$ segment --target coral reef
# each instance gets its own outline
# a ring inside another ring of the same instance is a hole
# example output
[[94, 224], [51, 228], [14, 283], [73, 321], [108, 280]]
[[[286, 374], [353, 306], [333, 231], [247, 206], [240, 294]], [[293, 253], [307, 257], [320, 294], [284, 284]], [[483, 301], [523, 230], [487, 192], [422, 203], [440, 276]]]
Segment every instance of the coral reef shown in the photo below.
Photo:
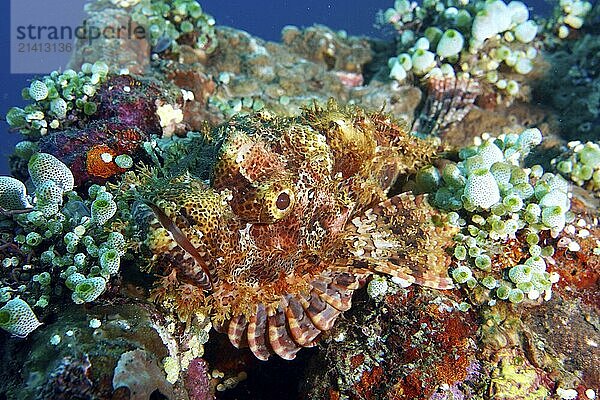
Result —
[[[29, 159], [29, 174], [36, 189], [33, 206], [11, 216], [11, 220], [5, 221], [11, 229], [6, 231], [2, 253], [4, 267], [0, 275], [2, 284], [3, 302], [8, 301], [3, 309], [3, 327], [10, 332], [25, 337], [39, 325], [29, 305], [43, 312], [51, 302], [59, 300], [66, 287], [72, 291], [71, 298], [76, 303], [92, 302], [106, 291], [110, 277], [119, 274], [121, 256], [125, 255], [127, 244], [123, 235], [109, 227], [109, 222], [117, 213], [117, 205], [113, 200], [113, 195], [98, 185], [91, 187], [89, 196], [85, 200], [74, 192], [74, 178], [68, 167], [49, 153], [36, 153]], [[14, 295], [23, 297], [27, 302], [19, 298]]]
[[127, 32], [117, 31], [117, 35], [99, 35], [90, 41], [88, 37], [76, 39], [75, 46], [79, 50], [73, 53], [68, 65], [72, 70], [79, 70], [85, 63], [94, 63], [103, 59], [113, 73], [129, 73], [143, 74], [150, 62], [151, 46], [147, 38], [146, 28], [137, 24], [132, 20], [130, 10], [131, 5], [127, 6], [123, 3], [119, 5], [111, 1], [95, 1], [86, 3], [84, 7], [88, 25], [104, 29], [108, 28], [113, 31], [121, 27], [129, 27]]
[[[96, 305], [83, 309], [75, 305], [62, 306], [63, 310], [53, 310], [62, 314], [58, 321], [41, 327], [35, 332], [36, 341], [29, 341], [5, 349], [5, 357], [19, 357], [19, 346], [27, 348], [28, 358], [22, 360], [22, 370], [17, 373], [25, 383], [18, 385], [10, 385], [7, 395], [12, 398], [52, 399], [105, 398], [149, 399], [151, 393], [156, 392], [169, 399], [187, 399], [183, 385], [173, 385], [166, 380], [161, 364], [163, 358], [169, 356], [169, 345], [170, 335], [162, 324], [159, 314], [151, 305], [131, 302], [127, 304]], [[7, 371], [2, 371], [3, 381], [10, 381], [16, 378]]]
[[594, 142], [588, 142], [584, 144], [578, 141], [574, 141], [567, 144], [569, 151], [552, 160], [551, 163], [554, 165], [558, 172], [578, 185], [595, 192], [600, 188], [600, 165], [600, 146]]
[[421, 5], [403, 0], [399, 0], [382, 15], [384, 22], [391, 23], [398, 32], [398, 56], [390, 59], [390, 77], [400, 81], [407, 79], [409, 73], [420, 77], [424, 76], [469, 77], [476, 79], [480, 84], [484, 93], [496, 93], [498, 103], [503, 98], [510, 102], [516, 97], [525, 98], [529, 95], [522, 76], [529, 74], [534, 68], [539, 47], [535, 40], [539, 28], [536, 22], [529, 18], [529, 11], [526, 5], [519, 1], [512, 1], [508, 5], [501, 0], [486, 2], [442, 2], [426, 1]]
[[[143, 145], [151, 136], [135, 126], [127, 123], [98, 121], [98, 122], [88, 124], [85, 128], [76, 130], [68, 130], [50, 134], [40, 140], [38, 144], [40, 151], [52, 154], [58, 158], [68, 166], [72, 172], [76, 187], [82, 187], [93, 183], [104, 184], [107, 179], [120, 174], [132, 167], [133, 163], [138, 164], [147, 158]], [[118, 166], [117, 161], [119, 156], [129, 156], [133, 162], [131, 166]]]
[[[226, 116], [258, 109], [265, 107], [281, 114], [298, 115], [302, 107], [317, 99], [324, 103], [332, 94], [341, 101], [348, 101], [374, 109], [379, 109], [383, 104], [383, 99], [375, 88], [364, 86], [367, 63], [371, 62], [371, 52], [365, 39], [349, 37], [322, 26], [315, 26], [302, 31], [295, 27], [287, 27], [282, 31], [282, 44], [271, 43], [250, 36], [245, 33], [222, 28], [217, 31], [222, 48], [207, 62], [208, 71], [218, 78], [218, 84], [208, 103], [220, 111]], [[401, 100], [408, 88], [396, 88], [384, 111], [394, 110], [395, 115], [412, 113], [413, 109]], [[405, 97], [414, 96], [418, 91], [413, 91]], [[392, 84], [381, 82], [382, 87]], [[312, 42], [322, 43], [315, 47]], [[417, 97], [413, 107], [419, 103]], [[362, 47], [361, 51], [355, 50]]]
[[[16, 176], [25, 176], [22, 168], [37, 151], [52, 154], [68, 166], [75, 179], [75, 185], [81, 190], [93, 183], [103, 184], [110, 178], [120, 175], [135, 164], [147, 161], [147, 153], [143, 145], [150, 140], [152, 135], [167, 136], [183, 130], [182, 120], [175, 121], [163, 111], [166, 107], [174, 112], [173, 102], [179, 111], [178, 98], [182, 95], [175, 90], [160, 90], [157, 82], [146, 79], [137, 79], [128, 75], [111, 75], [103, 78], [104, 83], [98, 84], [89, 100], [93, 100], [94, 114], [86, 117], [84, 126], [70, 127], [66, 124], [54, 130], [39, 137], [28, 135], [28, 140], [18, 143], [16, 157], [13, 161]], [[20, 127], [26, 131], [30, 128]]]
[[[481, 107], [487, 109], [501, 108], [516, 101], [528, 101], [533, 94], [538, 101], [549, 104], [566, 117], [560, 120], [566, 138], [577, 128], [585, 136], [592, 128], [598, 102], [595, 89], [594, 50], [595, 37], [591, 30], [593, 16], [597, 13], [590, 2], [565, 0], [558, 3], [552, 17], [547, 20], [531, 17], [526, 5], [519, 1], [488, 1], [444, 2], [426, 1], [421, 4], [403, 0], [379, 15], [380, 23], [392, 25], [398, 34], [396, 39], [398, 55], [389, 59], [390, 78], [402, 82], [417, 79], [429, 91], [437, 87], [429, 96], [418, 120], [426, 120], [430, 124], [415, 124], [413, 130], [423, 134], [444, 134], [452, 123], [459, 122], [472, 108], [473, 99]], [[583, 118], [584, 124], [574, 114], [572, 119], [581, 125], [573, 127], [570, 115], [576, 108], [569, 107], [575, 100], [592, 115]], [[455, 92], [459, 87], [463, 90], [459, 94]]]
[[158, 391], [167, 398], [174, 398], [174, 394], [171, 386], [165, 379], [162, 371], [158, 364], [149, 353], [143, 350], [138, 349], [122, 353], [116, 365], [112, 381], [113, 389], [117, 390], [125, 386], [130, 393], [130, 399], [149, 399], [154, 391]]
[[191, 361], [187, 371], [185, 385], [191, 400], [210, 400], [214, 398], [210, 391], [210, 387], [208, 367], [206, 361], [200, 358], [196, 358]]
[[[217, 41], [214, 27], [215, 21], [211, 16], [204, 13], [199, 3], [192, 0], [176, 0], [172, 2], [168, 2], [161, 0], [139, 0], [131, 9], [131, 19], [147, 29], [149, 42], [154, 52], [161, 53], [168, 49], [176, 53], [181, 45], [185, 45], [199, 49], [208, 54], [212, 53], [217, 46]], [[116, 4], [124, 8], [128, 8], [129, 4]]]
[[98, 114], [96, 119], [113, 121], [121, 123], [130, 128], [139, 128], [147, 138], [153, 134], [158, 135], [162, 134], [160, 118], [157, 114], [158, 107], [176, 99], [169, 99], [169, 93], [161, 88], [155, 83], [151, 81], [138, 79], [128, 75], [121, 75], [112, 77], [98, 89], [97, 95], [98, 99]]
[[342, 322], [338, 323], [324, 343], [325, 348], [311, 363], [305, 397], [324, 399], [352, 398], [371, 399], [391, 398], [398, 399], [417, 399], [442, 398], [441, 393], [451, 389], [473, 395], [477, 387], [479, 366], [474, 356], [477, 350], [476, 342], [475, 313], [461, 311], [453, 298], [433, 292], [416, 289], [405, 289], [390, 281], [388, 290], [380, 299], [358, 301]]
[[[194, 0], [99, 0], [86, 5], [90, 18], [99, 25], [118, 22], [149, 33], [146, 38], [78, 41], [71, 69], [34, 79], [23, 92], [30, 104], [7, 112], [10, 128], [24, 135], [11, 156], [13, 176], [0, 177], [0, 360], [0, 399], [222, 399], [302, 397], [321, 399], [594, 399], [598, 388], [600, 230], [598, 226], [598, 169], [596, 63], [599, 7], [580, 0], [563, 0], [547, 20], [533, 18], [524, 3], [496, 1], [398, 2], [381, 17], [396, 28], [394, 42], [353, 36], [321, 26], [283, 28], [281, 43], [268, 42], [232, 28], [217, 26]], [[589, 141], [564, 142], [573, 133], [590, 135]], [[560, 76], [543, 74], [556, 65]], [[541, 102], [533, 106], [529, 88]]]
[[586, 22], [586, 18], [591, 11], [594, 3], [580, 0], [560, 0], [558, 5], [554, 10], [553, 16], [546, 23], [547, 27], [554, 32], [558, 39], [566, 39], [581, 29]]
[[[432, 192], [434, 205], [452, 211], [448, 215], [452, 223], [463, 229], [455, 238], [453, 280], [469, 288], [478, 302], [491, 296], [490, 306], [498, 299], [519, 303], [527, 297], [533, 301], [543, 296], [549, 300], [553, 282], [559, 278], [546, 270], [547, 263], [553, 252], [553, 246], [544, 246], [548, 230], [553, 238], [559, 235], [572, 215], [569, 211], [570, 204], [567, 181], [559, 175], [544, 172], [541, 166], [535, 165], [527, 170], [523, 169], [524, 160], [533, 148], [542, 142], [540, 130], [528, 128], [519, 135], [512, 134], [497, 138], [489, 137], [480, 140], [477, 146], [467, 147], [459, 150], [460, 163], [447, 162], [442, 168], [429, 167], [422, 169], [417, 173], [413, 190], [420, 192]], [[512, 251], [507, 251], [502, 244], [511, 242]]]

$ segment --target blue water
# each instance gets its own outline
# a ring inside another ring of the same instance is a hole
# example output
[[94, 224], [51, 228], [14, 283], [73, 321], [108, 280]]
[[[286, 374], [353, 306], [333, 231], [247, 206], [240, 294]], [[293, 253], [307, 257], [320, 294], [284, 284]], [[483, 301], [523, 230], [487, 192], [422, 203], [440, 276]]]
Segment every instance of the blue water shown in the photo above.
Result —
[[[381, 37], [383, 33], [374, 26], [375, 16], [378, 10], [385, 9], [393, 6], [394, 0], [332, 0], [328, 1], [318, 0], [306, 0], [302, 1], [292, 0], [237, 0], [233, 1], [213, 0], [204, 0], [200, 2], [204, 10], [213, 16], [219, 25], [225, 25], [240, 29], [267, 40], [279, 41], [281, 29], [285, 25], [308, 26], [316, 23], [326, 25], [334, 29], [343, 29], [352, 35], [362, 35]], [[0, 59], [0, 114], [2, 118], [10, 107], [25, 105], [20, 94], [22, 88], [28, 86], [28, 81], [34, 76], [25, 74], [10, 74], [10, 46], [10, 24], [7, 17], [10, 13], [10, 1], [5, 0], [0, 3], [0, 13], [5, 16], [4, 23], [0, 24], [0, 37], [7, 38], [0, 41], [0, 51], [3, 56]], [[15, 143], [19, 141], [19, 135], [9, 134], [7, 124], [2, 120], [0, 127], [0, 175], [9, 173], [7, 159]], [[550, 2], [544, 0], [526, 1], [539, 15], [547, 14], [551, 8]]]

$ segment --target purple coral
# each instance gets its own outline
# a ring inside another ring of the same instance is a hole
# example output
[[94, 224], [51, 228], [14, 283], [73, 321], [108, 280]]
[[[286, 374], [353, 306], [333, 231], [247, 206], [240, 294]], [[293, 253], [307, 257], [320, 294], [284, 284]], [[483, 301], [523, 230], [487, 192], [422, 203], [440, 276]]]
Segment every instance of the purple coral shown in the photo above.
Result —
[[158, 100], [163, 98], [162, 91], [156, 84], [145, 80], [140, 80], [128, 75], [119, 75], [109, 78], [99, 89], [97, 94], [98, 106], [98, 110], [94, 117], [97, 120], [115, 120], [129, 127], [136, 127], [147, 135], [154, 134], [161, 135], [162, 131], [159, 119], [156, 113]]
[[214, 395], [210, 392], [210, 382], [208, 368], [208, 364], [201, 358], [195, 358], [190, 362], [185, 379], [185, 387], [191, 400], [210, 400], [214, 399]]
[[52, 400], [94, 398], [97, 393], [94, 389], [94, 384], [89, 378], [89, 371], [91, 364], [87, 355], [83, 355], [78, 359], [67, 357], [63, 358], [51, 374], [45, 385], [41, 388], [36, 397], [37, 400], [54, 399]]
[[[99, 163], [102, 167], [102, 162], [94, 163], [94, 150], [100, 145], [104, 148], [103, 152], [107, 152], [114, 156], [124, 154], [129, 156], [136, 162], [145, 159], [146, 153], [141, 145], [150, 138], [148, 132], [122, 122], [99, 121], [89, 124], [84, 129], [73, 129], [52, 133], [42, 137], [39, 143], [40, 151], [54, 155], [69, 167], [74, 176], [76, 186], [89, 182], [102, 184], [110, 177], [121, 171], [112, 161], [105, 162], [114, 166], [114, 174], [107, 174], [97, 169]], [[110, 165], [105, 165], [107, 169]]]

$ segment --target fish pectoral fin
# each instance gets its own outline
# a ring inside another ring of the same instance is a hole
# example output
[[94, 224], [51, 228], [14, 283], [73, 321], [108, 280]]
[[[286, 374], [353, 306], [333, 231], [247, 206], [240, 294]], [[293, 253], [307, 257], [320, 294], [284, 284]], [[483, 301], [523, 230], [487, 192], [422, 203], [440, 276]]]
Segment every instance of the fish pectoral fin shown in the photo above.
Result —
[[266, 306], [261, 303], [254, 305], [246, 315], [238, 314], [226, 322], [224, 326], [230, 341], [237, 348], [248, 346], [253, 354], [260, 360], [266, 360], [273, 353], [284, 359], [290, 360], [295, 358], [296, 354], [304, 347], [315, 347], [321, 333], [330, 330], [339, 316], [350, 308], [353, 292], [361, 286], [364, 276], [357, 276], [348, 272], [325, 270], [309, 284], [310, 289], [305, 293], [286, 294], [281, 296], [279, 301]]
[[447, 272], [451, 258], [446, 250], [452, 243], [457, 229], [443, 222], [443, 216], [428, 203], [425, 195], [415, 196], [409, 193], [402, 193], [380, 203], [354, 219], [348, 225], [349, 234], [346, 240], [346, 245], [353, 258], [350, 262], [362, 267], [366, 266], [374, 272], [384, 273], [405, 280], [407, 285], [414, 283], [424, 286], [439, 289], [453, 288], [452, 280]]
[[203, 256], [198, 251], [181, 230], [165, 213], [165, 212], [152, 202], [146, 202], [163, 228], [169, 232], [175, 242], [194, 259], [201, 269], [197, 270], [194, 278], [197, 284], [206, 290], [213, 290], [213, 285], [217, 279], [216, 271], [207, 264]]

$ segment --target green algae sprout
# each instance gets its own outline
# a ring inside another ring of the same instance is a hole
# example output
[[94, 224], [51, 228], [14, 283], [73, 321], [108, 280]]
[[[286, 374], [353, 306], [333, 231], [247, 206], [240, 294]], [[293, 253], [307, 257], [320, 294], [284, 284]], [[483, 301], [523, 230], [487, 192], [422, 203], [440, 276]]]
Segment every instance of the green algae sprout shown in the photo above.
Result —
[[[104, 63], [99, 61], [93, 64], [83, 64], [79, 73], [69, 68], [62, 72], [54, 71], [49, 75], [32, 81], [29, 87], [23, 90], [23, 99], [33, 102], [23, 108], [13, 107], [7, 113], [6, 120], [10, 127], [16, 129], [29, 139], [35, 140], [51, 131], [61, 130], [70, 127], [73, 121], [94, 114], [98, 108], [94, 102], [93, 97], [99, 85], [105, 81], [108, 75], [108, 66]], [[76, 118], [69, 118], [70, 114]]]
[[150, 44], [158, 51], [164, 51], [164, 44], [173, 51], [177, 52], [181, 44], [187, 44], [202, 50], [210, 54], [217, 48], [217, 40], [214, 26], [216, 21], [211, 16], [203, 12], [202, 8], [196, 0], [176, 0], [172, 1], [156, 0], [142, 0], [132, 8], [132, 19], [146, 28], [149, 34]]
[[[457, 261], [451, 272], [453, 280], [472, 289], [480, 285], [498, 298], [517, 304], [523, 301], [525, 297], [535, 300], [545, 293], [545, 298], [549, 297], [553, 279], [547, 271], [541, 248], [539, 232], [548, 231], [555, 237], [561, 232], [570, 217], [569, 184], [559, 175], [545, 173], [540, 166], [524, 168], [524, 160], [533, 148], [542, 142], [540, 130], [533, 128], [522, 131], [519, 135], [513, 134], [502, 135], [496, 138], [486, 135], [478, 140], [476, 145], [462, 148], [458, 153], [462, 160], [458, 163], [447, 163], [440, 171], [430, 166], [422, 169], [417, 173], [414, 190], [431, 193], [433, 205], [448, 211], [448, 221], [462, 230], [455, 238], [454, 257]], [[510, 267], [501, 266], [502, 275], [489, 274], [498, 268], [493, 261], [498, 253], [503, 251], [503, 244], [522, 235], [529, 248], [529, 256], [518, 265]]]
[[420, 77], [472, 77], [502, 93], [509, 99], [521, 95], [523, 77], [534, 69], [539, 46], [536, 41], [539, 28], [536, 22], [530, 18], [527, 6], [519, 1], [512, 1], [507, 4], [501, 0], [467, 2], [445, 1], [424, 1], [421, 5], [405, 0], [396, 0], [393, 8], [385, 11], [382, 17], [384, 22], [392, 25], [398, 32], [398, 55], [389, 59], [390, 77], [398, 81], [404, 81], [411, 74]]

